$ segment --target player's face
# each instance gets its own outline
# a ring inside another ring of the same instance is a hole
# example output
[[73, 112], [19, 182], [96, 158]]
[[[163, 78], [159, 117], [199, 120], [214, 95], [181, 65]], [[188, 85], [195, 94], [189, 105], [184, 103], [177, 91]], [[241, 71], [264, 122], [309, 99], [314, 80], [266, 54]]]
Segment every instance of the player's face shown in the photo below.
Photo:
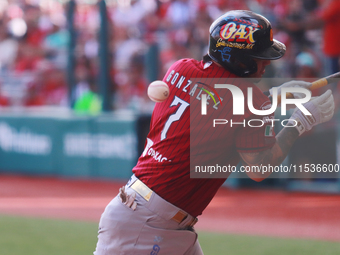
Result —
[[249, 77], [251, 78], [255, 78], [259, 79], [264, 75], [265, 71], [265, 67], [271, 63], [271, 60], [257, 59], [253, 59], [256, 61], [257, 65], [257, 72], [250, 75]]

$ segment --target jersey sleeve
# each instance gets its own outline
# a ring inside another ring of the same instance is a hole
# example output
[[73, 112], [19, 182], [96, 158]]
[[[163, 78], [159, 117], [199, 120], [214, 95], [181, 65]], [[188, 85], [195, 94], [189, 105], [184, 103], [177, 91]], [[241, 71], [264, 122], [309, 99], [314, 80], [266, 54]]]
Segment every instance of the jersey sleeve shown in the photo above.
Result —
[[[236, 146], [238, 152], [246, 152], [253, 153], [263, 151], [269, 149], [273, 147], [276, 141], [274, 129], [274, 121], [271, 120], [274, 119], [274, 114], [269, 115], [265, 116], [259, 116], [248, 112], [248, 116], [244, 120], [244, 125], [240, 127], [236, 134], [235, 138], [235, 142]], [[271, 108], [271, 103], [268, 98], [262, 92], [258, 90], [254, 95], [255, 100], [254, 101], [254, 107], [259, 110], [265, 110]]]
[[251, 153], [263, 151], [269, 149], [274, 146], [276, 140], [275, 137], [274, 129], [271, 122], [270, 123], [266, 123], [261, 127], [253, 127], [247, 126], [239, 130], [236, 135], [236, 143], [237, 151], [240, 152]]

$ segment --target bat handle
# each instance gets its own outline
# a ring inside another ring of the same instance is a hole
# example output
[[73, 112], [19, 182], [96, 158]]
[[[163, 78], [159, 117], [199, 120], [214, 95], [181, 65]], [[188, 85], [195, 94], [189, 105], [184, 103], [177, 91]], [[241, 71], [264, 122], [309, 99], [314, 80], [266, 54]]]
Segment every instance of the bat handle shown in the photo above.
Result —
[[[339, 80], [336, 78], [340, 78], [340, 72], [339, 72], [320, 79], [313, 82], [312, 83], [311, 87], [308, 89], [313, 90], [314, 90], [325, 86], [332, 82], [336, 82]], [[289, 93], [286, 93], [286, 98], [294, 98], [293, 94]], [[281, 102], [281, 95], [278, 95], [278, 104], [282, 103]]]
[[[286, 92], [286, 98], [294, 98], [293, 94], [288, 92], [287, 94]], [[281, 94], [279, 94], [277, 98], [278, 100], [278, 104], [282, 103], [281, 102]]]
[[311, 88], [310, 86], [310, 90], [314, 90], [322, 87], [327, 85], [328, 84], [328, 80], [325, 78], [321, 78], [323, 79], [320, 79], [316, 81], [313, 82]]
[[[312, 82], [312, 84], [310, 88], [308, 89], [313, 90], [326, 86], [328, 84], [328, 80], [325, 78], [321, 78], [323, 79], [320, 79], [316, 81]], [[286, 93], [286, 98], [294, 98], [293, 94], [291, 93]], [[278, 103], [282, 102], [281, 101], [281, 95], [279, 95], [278, 98]]]

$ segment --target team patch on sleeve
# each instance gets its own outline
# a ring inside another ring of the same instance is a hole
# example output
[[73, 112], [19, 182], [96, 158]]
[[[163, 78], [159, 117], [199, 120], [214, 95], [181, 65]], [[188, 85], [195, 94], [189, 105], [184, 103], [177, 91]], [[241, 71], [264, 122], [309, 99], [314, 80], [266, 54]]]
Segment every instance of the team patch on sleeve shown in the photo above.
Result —
[[265, 128], [265, 135], [266, 137], [270, 137], [274, 136], [274, 131], [273, 126], [269, 125], [268, 124]]

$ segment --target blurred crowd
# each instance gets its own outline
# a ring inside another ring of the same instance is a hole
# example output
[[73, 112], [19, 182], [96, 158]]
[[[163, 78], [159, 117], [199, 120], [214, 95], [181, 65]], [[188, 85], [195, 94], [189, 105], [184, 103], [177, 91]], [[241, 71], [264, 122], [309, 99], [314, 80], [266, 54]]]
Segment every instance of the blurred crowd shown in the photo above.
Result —
[[67, 85], [65, 79], [65, 68], [67, 60], [67, 55], [68, 33], [65, 28], [65, 18], [63, 6], [58, 4], [54, 6], [54, 11], [43, 5], [33, 5], [28, 3], [16, 1], [0, 1], [0, 90], [1, 94], [0, 104], [3, 106], [31, 106], [54, 105], [67, 105]]
[[[261, 14], [268, 18], [273, 26], [275, 38], [285, 43], [287, 47], [287, 52], [283, 59], [272, 62], [266, 73], [266, 77], [316, 78], [329, 74], [339, 69], [338, 64], [340, 52], [339, 33], [340, 1], [336, 0], [238, 0], [110, 0], [106, 1], [109, 26], [109, 40], [110, 54], [109, 59], [111, 102], [112, 109], [129, 109], [141, 112], [149, 112], [153, 106], [146, 94], [147, 84], [156, 79], [162, 79], [169, 66], [178, 59], [186, 57], [200, 59], [207, 51], [209, 36], [209, 27], [213, 20], [228, 10], [239, 9], [248, 9]], [[69, 37], [66, 17], [67, 1], [47, 0], [25, 0], [19, 1], [1, 0], [0, 8], [0, 106], [39, 106], [44, 105], [69, 106], [68, 88], [66, 80]], [[87, 102], [81, 97], [92, 98], [89, 94], [98, 95], [98, 61], [100, 14], [96, 1], [80, 1], [76, 1], [75, 24], [76, 31], [75, 66], [75, 87], [72, 92], [76, 101]], [[100, 105], [100, 96], [96, 103]], [[338, 29], [332, 31], [332, 26]]]

